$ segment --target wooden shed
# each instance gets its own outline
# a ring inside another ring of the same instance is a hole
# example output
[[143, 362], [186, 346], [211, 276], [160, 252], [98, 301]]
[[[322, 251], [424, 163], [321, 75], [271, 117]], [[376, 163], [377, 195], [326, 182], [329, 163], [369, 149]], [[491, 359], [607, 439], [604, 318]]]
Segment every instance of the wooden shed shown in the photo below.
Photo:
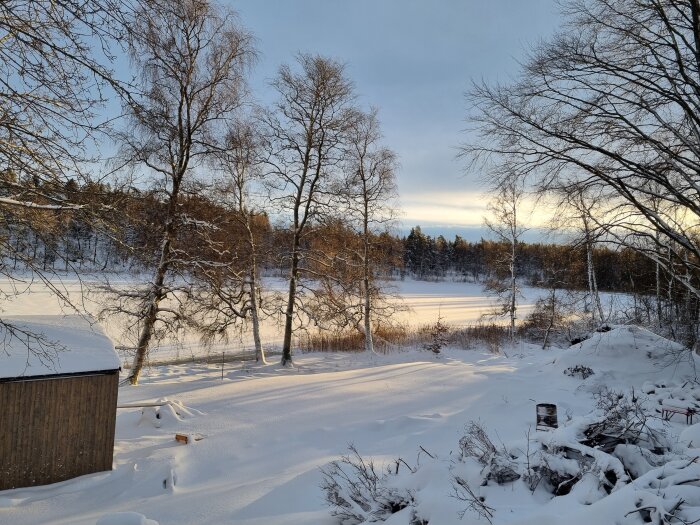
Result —
[[14, 328], [0, 327], [0, 490], [54, 483], [82, 475], [112, 469], [120, 361], [110, 340], [95, 324], [79, 316], [27, 316], [2, 318]]

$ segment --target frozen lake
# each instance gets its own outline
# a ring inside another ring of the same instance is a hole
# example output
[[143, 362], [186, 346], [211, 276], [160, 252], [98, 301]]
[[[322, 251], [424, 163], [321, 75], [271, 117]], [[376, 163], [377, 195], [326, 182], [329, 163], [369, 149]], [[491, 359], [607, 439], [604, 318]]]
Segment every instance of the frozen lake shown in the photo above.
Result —
[[[493, 298], [485, 294], [483, 284], [445, 281], [433, 282], [406, 280], [393, 283], [404, 302], [410, 310], [401, 316], [406, 324], [417, 326], [436, 322], [438, 316], [442, 316], [444, 322], [454, 326], [465, 326], [479, 322], [483, 316], [490, 313], [494, 309]], [[525, 317], [532, 309], [542, 290], [526, 287], [522, 291], [523, 296], [519, 302], [519, 317]]]
[[[484, 293], [482, 284], [446, 281], [432, 282], [405, 280], [392, 282], [392, 286], [407, 310], [398, 314], [396, 320], [404, 325], [416, 327], [435, 322], [441, 315], [444, 322], [454, 326], [463, 326], [479, 322], [484, 314], [488, 314], [493, 309], [493, 299]], [[227, 343], [217, 344], [210, 348], [203, 348], [196, 333], [184, 333], [175, 338], [163, 341], [152, 348], [151, 357], [153, 362], [171, 359], [184, 359], [210, 354], [220, 355], [222, 351], [230, 354], [239, 353], [252, 348], [252, 339], [247, 329], [242, 329], [237, 333], [232, 335]], [[5, 303], [4, 315], [24, 315], [72, 313], [70, 309], [48, 290], [46, 284], [34, 282], [21, 289], [22, 293]], [[57, 287], [77, 305], [95, 316], [100, 310], [104, 297], [94, 292], [98, 282], [87, 277], [82, 280], [71, 277], [56, 282]], [[125, 336], [123, 320], [113, 316], [100, 322], [118, 346], [134, 347], [134, 336]], [[279, 348], [282, 338], [281, 328], [276, 318], [266, 320], [263, 324], [263, 343], [271, 350]], [[524, 288], [519, 307], [519, 317], [524, 318], [531, 310], [541, 291], [535, 288]], [[133, 277], [121, 277], [116, 279], [112, 277], [113, 284], [122, 284], [127, 287], [139, 281]], [[276, 279], [267, 279], [268, 288], [280, 290], [284, 287], [284, 282]], [[8, 291], [10, 284], [4, 280], [1, 288]]]

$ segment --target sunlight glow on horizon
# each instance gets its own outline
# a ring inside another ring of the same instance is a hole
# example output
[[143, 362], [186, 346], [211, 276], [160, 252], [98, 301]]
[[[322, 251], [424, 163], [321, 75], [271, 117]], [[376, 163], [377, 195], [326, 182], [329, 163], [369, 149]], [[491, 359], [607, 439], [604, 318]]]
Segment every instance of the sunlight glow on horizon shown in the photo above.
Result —
[[[476, 228], [484, 226], [486, 218], [492, 219], [488, 209], [489, 199], [488, 192], [482, 191], [466, 191], [445, 192], [441, 191], [402, 195], [400, 198], [403, 215], [400, 219], [402, 223], [408, 226], [413, 225], [444, 227]], [[552, 211], [548, 205], [536, 202], [533, 197], [526, 197], [520, 212], [523, 226], [527, 228], [546, 228], [550, 223]]]

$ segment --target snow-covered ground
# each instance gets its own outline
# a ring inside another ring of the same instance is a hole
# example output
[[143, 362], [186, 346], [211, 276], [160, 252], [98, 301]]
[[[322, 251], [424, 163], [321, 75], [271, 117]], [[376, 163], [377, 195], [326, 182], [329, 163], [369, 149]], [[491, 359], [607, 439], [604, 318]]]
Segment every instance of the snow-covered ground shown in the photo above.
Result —
[[[680, 364], [666, 358], [677, 347], [641, 329], [624, 327], [595, 337], [569, 349], [540, 350], [527, 344], [509, 358], [476, 351], [448, 349], [438, 358], [426, 352], [409, 351], [380, 356], [360, 354], [299, 354], [294, 369], [244, 364], [231, 365], [223, 375], [217, 366], [165, 366], [150, 368], [139, 387], [121, 387], [119, 403], [148, 402], [168, 398], [157, 419], [153, 409], [128, 408], [118, 411], [114, 470], [44, 487], [0, 492], [0, 524], [93, 525], [99, 521], [121, 525], [143, 523], [137, 514], [115, 516], [116, 512], [135, 512], [163, 525], [236, 523], [242, 525], [335, 524], [319, 487], [322, 477], [319, 469], [346, 452], [349, 442], [379, 465], [400, 457], [417, 470], [413, 476], [404, 468], [402, 481], [413, 491], [415, 509], [432, 525], [483, 523], [473, 511], [457, 517], [466, 504], [450, 496], [452, 471], [478, 478], [480, 467], [458, 462], [458, 442], [468, 421], [480, 421], [499, 447], [524, 451], [530, 430], [533, 444], [572, 436], [593, 410], [593, 393], [601, 386], [647, 392], [652, 414], [661, 403], [700, 403], [700, 386], [686, 380], [694, 374], [688, 362]], [[472, 485], [493, 511], [493, 524], [641, 523], [642, 512], [635, 511], [638, 500], [666, 497], [670, 506], [674, 497], [658, 468], [606, 495], [589, 479], [566, 496], [554, 497], [541, 487], [531, 492], [522, 479], [506, 484]], [[697, 467], [698, 441], [700, 425], [688, 427], [679, 415], [668, 423], [658, 422], [685, 461], [667, 471], [677, 477]], [[535, 404], [542, 402], [556, 403], [562, 428], [553, 433], [535, 432]], [[677, 487], [685, 500], [700, 506], [700, 488], [692, 475]], [[566, 369], [579, 364], [591, 367], [595, 374], [585, 379], [564, 375]], [[388, 518], [391, 524], [409, 524], [409, 508]], [[185, 433], [195, 439], [188, 445], [175, 442], [174, 433]], [[422, 445], [435, 459], [419, 453]]]

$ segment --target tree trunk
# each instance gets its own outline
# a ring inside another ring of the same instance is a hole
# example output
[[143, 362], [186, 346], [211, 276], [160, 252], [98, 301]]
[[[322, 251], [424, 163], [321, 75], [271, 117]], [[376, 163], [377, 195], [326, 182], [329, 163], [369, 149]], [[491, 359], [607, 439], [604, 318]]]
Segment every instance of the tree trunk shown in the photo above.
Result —
[[515, 330], [517, 290], [516, 273], [515, 269], [516, 265], [516, 243], [514, 238], [512, 244], [510, 267], [511, 279], [510, 311], [510, 333], [511, 345], [514, 345], [515, 339]]
[[546, 349], [551, 331], [553, 327], [554, 321], [554, 312], [551, 312], [551, 315], [546, 329], [543, 341], [542, 348], [543, 350]]
[[292, 340], [294, 308], [296, 297], [296, 290], [298, 274], [299, 254], [299, 241], [298, 234], [295, 233], [290, 273], [288, 300], [285, 315], [285, 327], [281, 363], [282, 366], [293, 366], [292, 357], [291, 344]]
[[588, 283], [589, 293], [591, 304], [591, 319], [594, 326], [596, 325], [596, 312], [594, 294], [593, 277], [592, 258], [591, 254], [590, 245], [586, 239], [586, 259], [587, 277]]
[[364, 206], [364, 215], [363, 234], [364, 238], [363, 255], [363, 272], [364, 302], [364, 311], [363, 315], [364, 319], [365, 343], [365, 351], [374, 353], [373, 336], [372, 332], [371, 311], [371, 302], [370, 273], [371, 271], [369, 258], [370, 254], [369, 237], [370, 233], [369, 228], [369, 211], [367, 198], [366, 182], [363, 177], [363, 193], [365, 197]]
[[267, 363], [264, 350], [261, 342], [259, 320], [258, 304], [257, 283], [255, 275], [255, 267], [251, 268], [250, 291], [250, 304], [254, 343], [255, 345], [255, 353], [256, 361], [266, 365]]
[[[150, 291], [150, 302], [147, 313], [143, 321], [144, 323], [140, 336], [129, 379], [130, 385], [137, 385], [147, 355], [155, 324], [157, 320], [159, 305], [163, 298], [163, 286], [165, 281], [165, 277], [169, 268], [169, 261], [171, 246], [171, 240], [174, 234], [174, 225], [172, 217], [166, 225], [161, 250], [161, 256]], [[175, 209], [172, 202], [170, 208]]]
[[365, 351], [375, 353], [373, 344], [373, 340], [371, 316], [371, 301], [369, 285], [369, 279], [365, 277], [364, 284], [365, 297], [364, 300], [364, 319]]
[[13, 257], [13, 269], [15, 269], [16, 271], [19, 256], [20, 248], [20, 236], [16, 232], [15, 237], [15, 247]]
[[[660, 327], [662, 324], [662, 320], [663, 314], [662, 310], [661, 289], [661, 273], [660, 262], [657, 260], [655, 264], [655, 281], [656, 291], [655, 289], [656, 297], [656, 312], [657, 320], [656, 325]], [[659, 233], [657, 230], [656, 235], [657, 246], [659, 242]]]
[[592, 243], [590, 239], [590, 233], [586, 224], [585, 236], [587, 268], [589, 291], [591, 298], [591, 313], [593, 326], [597, 324], [596, 317], [596, 313], [598, 314], [601, 324], [605, 322], [605, 317], [599, 295], [592, 256]]
[[137, 346], [136, 352], [129, 377], [129, 381], [131, 385], [137, 385], [148, 352], [151, 336], [152, 338], [153, 330], [157, 318], [158, 306], [158, 301], [154, 298], [151, 303], [147, 314], [144, 320], [144, 325], [141, 332]]
[[247, 231], [250, 254], [249, 292], [250, 296], [250, 306], [256, 362], [267, 364], [264, 350], [261, 344], [259, 315], [257, 273], [258, 272], [256, 252], [257, 248], [253, 231], [251, 214], [246, 209], [244, 205], [244, 179], [241, 179], [238, 186], [239, 190], [239, 213], [245, 217], [245, 227]]

